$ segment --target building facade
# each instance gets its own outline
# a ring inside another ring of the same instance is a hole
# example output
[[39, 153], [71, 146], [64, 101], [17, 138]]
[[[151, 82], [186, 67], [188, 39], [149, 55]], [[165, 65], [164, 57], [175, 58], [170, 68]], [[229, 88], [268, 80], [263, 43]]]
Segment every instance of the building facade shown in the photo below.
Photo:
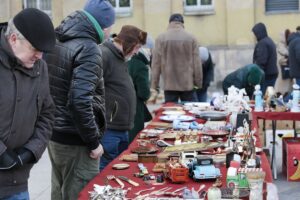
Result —
[[[275, 42], [279, 41], [279, 34], [288, 28], [293, 32], [300, 23], [298, 20], [300, 16], [299, 9], [299, 0], [198, 0], [110, 0], [116, 9], [117, 17], [116, 23], [113, 28], [113, 32], [119, 32], [123, 24], [132, 24], [146, 31], [154, 38], [166, 30], [168, 23], [169, 16], [173, 13], [180, 13], [184, 15], [185, 25], [186, 30], [194, 34], [198, 39], [200, 45], [207, 46], [211, 52], [216, 65], [214, 85], [220, 85], [225, 75], [237, 68], [252, 62], [252, 54], [255, 43], [255, 38], [251, 30], [255, 23], [262, 22], [266, 24], [269, 35]], [[36, 7], [42, 9], [51, 16], [53, 23], [57, 26], [63, 18], [72, 12], [78, 9], [82, 9], [86, 0], [0, 0], [0, 22], [6, 21], [24, 7]]]

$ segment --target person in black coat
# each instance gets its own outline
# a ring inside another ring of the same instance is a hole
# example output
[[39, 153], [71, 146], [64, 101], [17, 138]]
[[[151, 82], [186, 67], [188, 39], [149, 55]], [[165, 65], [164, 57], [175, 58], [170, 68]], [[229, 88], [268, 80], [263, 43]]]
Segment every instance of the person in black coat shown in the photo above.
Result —
[[275, 44], [272, 39], [268, 36], [265, 24], [261, 23], [257, 23], [252, 29], [252, 31], [254, 34], [257, 40], [254, 51], [253, 56], [253, 63], [256, 64], [264, 71], [265, 75], [265, 81], [263, 85], [262, 84], [262, 89], [263, 95], [265, 92], [267, 87], [270, 86], [274, 87], [276, 80], [278, 76], [277, 59], [276, 45]]
[[199, 47], [199, 51], [202, 64], [203, 81], [201, 89], [196, 89], [196, 99], [200, 102], [206, 102], [207, 100], [207, 90], [209, 86], [211, 81], [213, 81], [214, 77], [214, 64], [212, 60], [211, 55], [207, 48], [205, 47]]
[[292, 33], [288, 38], [289, 57], [290, 73], [290, 77], [296, 79], [296, 82], [299, 86], [300, 84], [300, 33], [296, 32], [298, 33]]
[[100, 158], [104, 152], [103, 147], [100, 142], [106, 126], [105, 111], [104, 87], [102, 55], [98, 45], [108, 37], [110, 33], [110, 27], [114, 24], [115, 18], [115, 14], [114, 9], [108, 1], [100, 0], [89, 0], [85, 5], [84, 9], [76, 11], [67, 16], [55, 30], [57, 42], [54, 51], [45, 54], [45, 59], [49, 66], [50, 86], [50, 90], [56, 106], [55, 121], [52, 137], [48, 147], [49, 155], [52, 167], [51, 188], [51, 199], [59, 200], [66, 199], [77, 199], [78, 194], [87, 183], [95, 176], [99, 173], [99, 162]]

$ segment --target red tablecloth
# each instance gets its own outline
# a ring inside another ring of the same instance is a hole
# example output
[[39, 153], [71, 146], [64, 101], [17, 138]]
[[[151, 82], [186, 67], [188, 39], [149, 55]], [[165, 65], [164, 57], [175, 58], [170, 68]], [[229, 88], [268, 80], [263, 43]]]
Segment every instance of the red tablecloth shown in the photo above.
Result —
[[[114, 160], [101, 172], [92, 180], [88, 183], [84, 189], [80, 192], [79, 197], [80, 200], [85, 200], [89, 199], [89, 195], [88, 191], [93, 191], [93, 184], [104, 185], [105, 181], [107, 175], [111, 175], [120, 176], [120, 175], [125, 176], [131, 179], [140, 184], [140, 186], [136, 187], [124, 181], [125, 188], [131, 187], [133, 189], [127, 193], [127, 198], [133, 198], [137, 196], [133, 194], [142, 189], [153, 187], [152, 185], [148, 185], [140, 178], [134, 177], [133, 174], [139, 171], [137, 164], [137, 162], [128, 162], [120, 161], [119, 158], [124, 154], [131, 154], [130, 150], [138, 145], [135, 139], [130, 145], [128, 149], [125, 151], [118, 157]], [[272, 175], [269, 163], [265, 154], [264, 153], [260, 153], [261, 158], [262, 162], [262, 169], [266, 172], [266, 176], [265, 181], [268, 182], [272, 182]], [[207, 190], [214, 182], [214, 180], [211, 181], [207, 180], [199, 182], [196, 182], [191, 179], [184, 185], [191, 189], [193, 186], [197, 191], [201, 184], [205, 184]], [[172, 183], [168, 180], [166, 180], [166, 183], [162, 185], [158, 185], [154, 186], [156, 191], [157, 190], [171, 185], [173, 189], [170, 191], [183, 187], [184, 184], [176, 184]], [[112, 169], [112, 165], [117, 163], [126, 163], [130, 164], [130, 168], [123, 170], [116, 170]], [[224, 166], [219, 167], [222, 175], [221, 179], [223, 183], [223, 187], [226, 187], [226, 178], [227, 170], [224, 164]], [[154, 163], [144, 163], [144, 167], [145, 165], [151, 174]], [[155, 113], [157, 114], [153, 121], [160, 121], [159, 116], [162, 110], [160, 109]], [[110, 180], [109, 184], [114, 187], [120, 186], [113, 180]], [[150, 125], [145, 128], [152, 128]]]

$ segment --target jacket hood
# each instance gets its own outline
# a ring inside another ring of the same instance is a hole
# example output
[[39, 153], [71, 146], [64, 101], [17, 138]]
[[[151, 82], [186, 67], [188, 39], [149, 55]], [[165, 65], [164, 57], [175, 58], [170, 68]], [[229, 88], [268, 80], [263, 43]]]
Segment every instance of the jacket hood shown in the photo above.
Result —
[[125, 61], [125, 57], [124, 57], [122, 52], [115, 46], [111, 40], [106, 40], [102, 45], [106, 46], [114, 55], [120, 59]]
[[293, 33], [289, 35], [287, 43], [288, 44], [293, 40], [296, 38], [300, 38], [300, 33]]
[[55, 29], [57, 39], [62, 42], [64, 42], [73, 39], [82, 38], [86, 38], [94, 40], [97, 44], [100, 44], [101, 42], [96, 30], [96, 29], [92, 23], [84, 13], [83, 11], [75, 11], [64, 19], [60, 25]]
[[259, 23], [255, 25], [252, 29], [253, 32], [257, 39], [257, 41], [258, 41], [268, 36], [267, 32], [266, 27], [263, 23]]

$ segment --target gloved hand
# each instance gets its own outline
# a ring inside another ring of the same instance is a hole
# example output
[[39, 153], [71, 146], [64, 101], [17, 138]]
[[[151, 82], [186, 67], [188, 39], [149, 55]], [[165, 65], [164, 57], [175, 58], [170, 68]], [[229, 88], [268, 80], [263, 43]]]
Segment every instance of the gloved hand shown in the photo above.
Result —
[[34, 161], [34, 157], [33, 153], [29, 150], [23, 147], [20, 148], [15, 150], [15, 151], [17, 155], [16, 159], [17, 163], [17, 167], [21, 167], [25, 164], [32, 163]]
[[15, 158], [16, 158], [16, 154], [14, 152], [7, 150], [2, 154], [0, 156], [0, 170], [8, 170], [14, 168], [17, 164], [17, 162]]

